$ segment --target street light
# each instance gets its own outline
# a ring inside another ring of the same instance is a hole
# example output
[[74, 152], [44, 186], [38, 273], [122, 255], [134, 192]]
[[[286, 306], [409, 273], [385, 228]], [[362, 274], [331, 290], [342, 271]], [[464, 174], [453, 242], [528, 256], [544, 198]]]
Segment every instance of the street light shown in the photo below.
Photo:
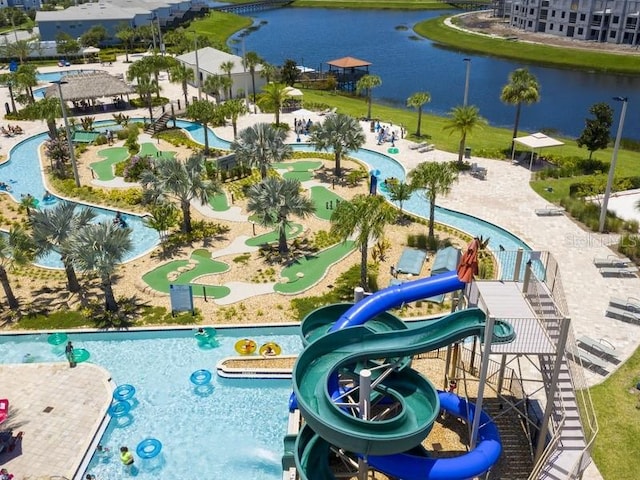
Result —
[[81, 187], [76, 161], [73, 142], [70, 129], [66, 111], [65, 104], [63, 97], [61, 85], [68, 82], [61, 80], [51, 82], [57, 84], [59, 97], [63, 118], [67, 139], [69, 151], [70, 160], [72, 167], [75, 183], [77, 187]]
[[622, 110], [620, 116], [618, 128], [611, 160], [607, 183], [601, 207], [599, 222], [599, 230], [600, 234], [604, 231], [606, 220], [607, 207], [613, 183], [618, 152], [622, 135], [628, 99], [627, 97], [621, 97], [620, 96], [612, 98], [623, 103]]
[[198, 96], [198, 100], [202, 100], [201, 89], [200, 69], [199, 67], [198, 44], [197, 34], [196, 32], [194, 39], [195, 53], [196, 75], [196, 83]]
[[469, 85], [470, 79], [470, 75], [471, 59], [469, 58], [464, 58], [463, 60], [466, 64], [466, 69], [465, 84], [463, 102], [463, 106], [467, 106], [468, 102]]

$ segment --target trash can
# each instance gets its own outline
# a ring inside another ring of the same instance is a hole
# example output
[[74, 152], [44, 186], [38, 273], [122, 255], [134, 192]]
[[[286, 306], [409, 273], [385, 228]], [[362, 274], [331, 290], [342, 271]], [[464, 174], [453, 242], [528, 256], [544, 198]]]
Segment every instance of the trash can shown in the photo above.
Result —
[[465, 147], [464, 154], [464, 156], [466, 159], [470, 159], [471, 157], [471, 148], [469, 147]]

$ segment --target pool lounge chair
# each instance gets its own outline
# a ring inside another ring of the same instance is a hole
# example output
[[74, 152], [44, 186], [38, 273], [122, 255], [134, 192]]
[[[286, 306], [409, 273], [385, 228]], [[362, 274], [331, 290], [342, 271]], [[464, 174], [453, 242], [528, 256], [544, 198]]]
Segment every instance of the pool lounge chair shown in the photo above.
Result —
[[640, 325], [640, 313], [632, 311], [626, 309], [618, 308], [614, 306], [609, 306], [605, 312], [605, 316], [628, 323]]
[[567, 345], [566, 350], [567, 355], [577, 363], [585, 367], [600, 373], [607, 373], [609, 366], [604, 360], [583, 350]]
[[418, 150], [427, 146], [428, 144], [427, 142], [423, 142], [421, 143], [414, 143], [410, 144], [408, 148], [411, 150]]
[[626, 257], [618, 257], [614, 255], [611, 255], [605, 258], [601, 257], [596, 257], [593, 261], [594, 265], [598, 268], [625, 268], [631, 265], [632, 261]]
[[601, 267], [599, 270], [603, 277], [633, 277], [637, 276], [638, 271], [638, 267]]
[[536, 209], [535, 212], [537, 216], [559, 216], [564, 215], [565, 211], [565, 209], [561, 207], [553, 207], [549, 206], [551, 207], [547, 207], [540, 209]]
[[422, 153], [429, 152], [435, 150], [435, 145], [433, 144], [430, 144], [418, 149], [418, 152]]
[[486, 179], [487, 171], [487, 169], [483, 167], [479, 167], [477, 163], [474, 163], [471, 165], [470, 174], [474, 177], [482, 180]]
[[618, 354], [612, 344], [605, 340], [595, 340], [585, 335], [583, 335], [577, 339], [578, 347], [613, 363], [619, 363]]

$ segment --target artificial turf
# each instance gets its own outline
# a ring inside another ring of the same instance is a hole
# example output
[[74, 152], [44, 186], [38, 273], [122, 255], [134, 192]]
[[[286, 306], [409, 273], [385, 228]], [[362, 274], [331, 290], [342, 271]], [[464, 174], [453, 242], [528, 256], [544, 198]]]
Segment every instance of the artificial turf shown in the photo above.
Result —
[[321, 186], [315, 186], [310, 188], [311, 194], [311, 198], [316, 207], [315, 215], [322, 220], [330, 220], [332, 214], [339, 202], [344, 200], [341, 197], [325, 187]]
[[123, 161], [129, 157], [129, 153], [127, 147], [110, 147], [112, 148], [103, 149], [98, 152], [98, 156], [105, 159], [90, 164], [90, 166], [99, 180], [104, 181], [109, 181], [115, 179], [114, 169], [114, 165]]

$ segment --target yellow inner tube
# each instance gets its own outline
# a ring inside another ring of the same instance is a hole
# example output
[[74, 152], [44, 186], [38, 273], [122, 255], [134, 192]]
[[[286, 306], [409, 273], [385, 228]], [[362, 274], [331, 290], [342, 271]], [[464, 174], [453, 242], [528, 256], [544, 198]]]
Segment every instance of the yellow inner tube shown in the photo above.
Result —
[[235, 349], [238, 354], [243, 355], [251, 355], [256, 351], [257, 345], [255, 341], [250, 339], [241, 339], [235, 343]]
[[274, 342], [267, 342], [260, 347], [259, 351], [260, 355], [265, 356], [276, 356], [281, 354], [281, 347], [277, 344]]

